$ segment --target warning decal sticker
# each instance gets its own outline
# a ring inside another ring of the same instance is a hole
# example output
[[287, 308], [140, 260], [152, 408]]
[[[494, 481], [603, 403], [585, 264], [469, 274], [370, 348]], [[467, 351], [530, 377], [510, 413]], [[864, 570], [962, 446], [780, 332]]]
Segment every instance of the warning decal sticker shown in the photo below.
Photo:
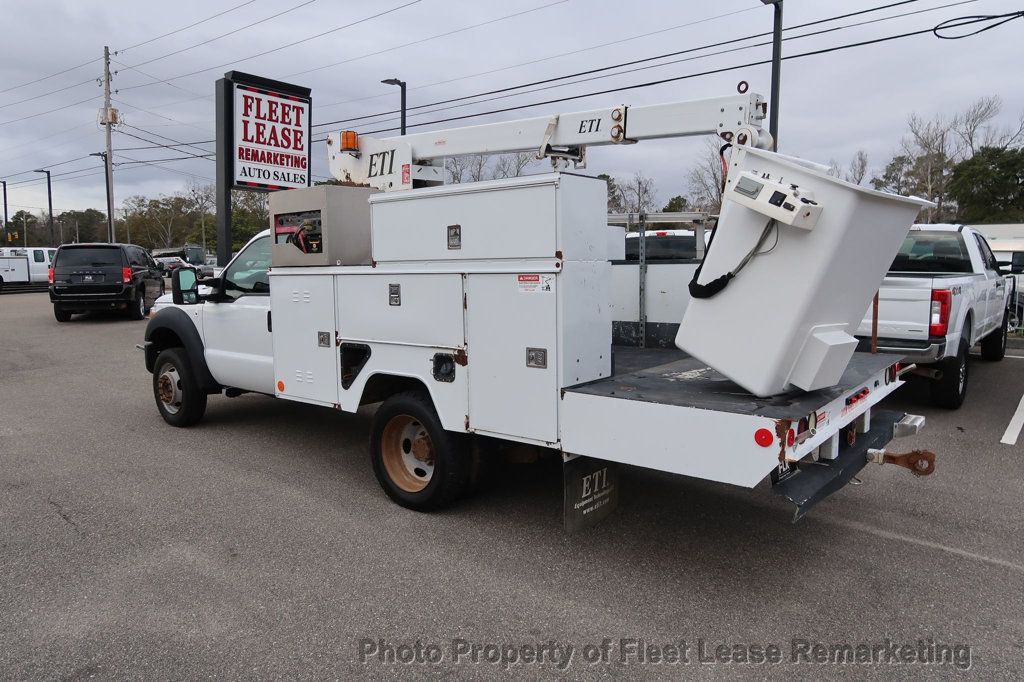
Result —
[[520, 293], [547, 293], [552, 291], [554, 275], [548, 274], [519, 274], [517, 277], [517, 285]]

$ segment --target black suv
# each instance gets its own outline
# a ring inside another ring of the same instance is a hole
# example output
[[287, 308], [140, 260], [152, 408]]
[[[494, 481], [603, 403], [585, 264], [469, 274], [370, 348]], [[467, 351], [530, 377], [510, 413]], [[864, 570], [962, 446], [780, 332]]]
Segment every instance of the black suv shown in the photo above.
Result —
[[141, 247], [129, 244], [90, 243], [63, 245], [56, 252], [49, 273], [49, 294], [54, 310], [54, 316], [58, 322], [68, 322], [74, 313], [98, 310], [125, 310], [132, 319], [143, 320], [156, 298], [164, 293], [163, 268]]

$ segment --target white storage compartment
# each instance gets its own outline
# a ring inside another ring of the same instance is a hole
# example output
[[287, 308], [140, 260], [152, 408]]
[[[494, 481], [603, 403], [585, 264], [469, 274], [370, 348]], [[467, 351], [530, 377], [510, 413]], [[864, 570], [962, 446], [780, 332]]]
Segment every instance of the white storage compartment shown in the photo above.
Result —
[[399, 342], [403, 344], [457, 349], [463, 347], [465, 342], [463, 315], [463, 276], [459, 274], [344, 274], [336, 277], [339, 332], [342, 341], [381, 342]]
[[326, 405], [336, 405], [339, 399], [339, 358], [336, 341], [334, 277], [323, 275], [290, 275], [287, 270], [276, 269], [271, 272], [271, 300], [274, 360], [275, 396]]
[[741, 148], [734, 151], [718, 226], [698, 283], [706, 284], [733, 270], [758, 244], [771, 217], [778, 220], [757, 252], [726, 288], [710, 298], [693, 298], [687, 303], [675, 344], [759, 397], [781, 393], [794, 386], [807, 391], [834, 385], [843, 373], [856, 346], [853, 334], [918, 212], [930, 202], [866, 189], [829, 176], [825, 167], [767, 151]]
[[606, 183], [600, 179], [561, 173], [417, 190], [407, 193], [378, 194], [371, 197], [372, 243], [373, 260], [377, 263], [423, 261], [545, 258], [561, 258], [579, 260], [603, 260], [607, 259]]

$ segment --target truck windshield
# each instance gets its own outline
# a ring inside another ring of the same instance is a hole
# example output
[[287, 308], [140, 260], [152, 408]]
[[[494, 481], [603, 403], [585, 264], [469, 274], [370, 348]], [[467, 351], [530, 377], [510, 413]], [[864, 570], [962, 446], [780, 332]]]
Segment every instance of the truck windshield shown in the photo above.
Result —
[[64, 247], [58, 251], [55, 265], [62, 267], [86, 266], [91, 267], [113, 266], [122, 267], [122, 253], [120, 247], [90, 246], [88, 247]]
[[972, 272], [971, 262], [961, 234], [957, 232], [930, 230], [912, 230], [905, 239], [890, 269], [893, 272], [921, 272], [966, 273]]

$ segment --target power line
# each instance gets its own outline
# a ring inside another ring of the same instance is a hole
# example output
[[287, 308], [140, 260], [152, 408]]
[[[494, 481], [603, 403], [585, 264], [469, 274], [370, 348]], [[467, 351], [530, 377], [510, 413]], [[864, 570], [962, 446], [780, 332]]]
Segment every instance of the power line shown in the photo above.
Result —
[[[170, 142], [174, 142], [174, 144], [166, 144], [162, 145], [169, 148], [175, 146], [189, 146], [205, 154], [209, 152], [202, 147], [190, 142], [182, 142], [181, 140], [158, 133], [124, 123], [123, 125], [127, 128], [138, 131], [147, 135], [152, 135], [159, 138], [168, 140]], [[202, 143], [207, 144], [216, 140], [209, 140]], [[147, 140], [152, 142], [154, 140]]]
[[449, 36], [466, 31], [535, 12], [568, 2], [568, 0], [555, 0], [555, 1], [529, 9], [513, 13], [475, 24], [459, 28], [399, 45], [353, 57], [337, 62], [285, 75], [286, 79], [298, 75], [310, 73], [337, 66], [380, 54], [392, 52], [396, 50], [440, 38]]
[[129, 90], [167, 82], [195, 75], [253, 59], [301, 44], [350, 27], [361, 24], [421, 2], [423, 0], [412, 0], [406, 3], [372, 15], [296, 41], [245, 57], [191, 72], [171, 77], [154, 82], [121, 88], [121, 90]]
[[[214, 152], [208, 152], [202, 156], [194, 154], [185, 150], [174, 148], [173, 150], [188, 156], [186, 157], [199, 158], [209, 158], [209, 156], [214, 155]], [[117, 130], [119, 134], [125, 135], [139, 140], [156, 144], [155, 141], [147, 138], [129, 133], [123, 130]], [[163, 148], [171, 149], [170, 146], [157, 144], [158, 147]]]
[[[771, 63], [770, 59], [752, 62], [636, 84], [585, 93], [526, 104], [507, 107], [472, 114], [468, 114], [408, 125], [409, 128], [461, 120], [574, 100], [600, 95], [638, 89], [710, 75], [763, 65]], [[783, 61], [818, 55], [932, 33], [932, 28], [898, 34], [890, 36], [840, 45], [791, 55], [784, 56]], [[957, 27], [991, 20], [989, 17], [959, 20], [955, 25], [946, 24], [945, 28]], [[396, 131], [396, 127], [363, 132], [364, 135]], [[312, 142], [321, 142], [327, 138], [319, 138]]]
[[[646, 70], [653, 69], [764, 46], [771, 45], [771, 40], [688, 57], [595, 76], [514, 92], [508, 92], [536, 84], [549, 83], [576, 76], [602, 72], [613, 69], [663, 58], [665, 55], [657, 56], [547, 79], [527, 84], [499, 89], [494, 91], [465, 96], [418, 106], [412, 109], [421, 109], [451, 102], [462, 102], [451, 106], [430, 109], [411, 115], [421, 116], [491, 101], [559, 88], [605, 78], [615, 77]], [[959, 0], [948, 4], [824, 29], [785, 38], [786, 41], [816, 36], [838, 31], [929, 12], [974, 2], [977, 0]], [[714, 46], [734, 43], [747, 39], [742, 38], [680, 51], [670, 54], [675, 55], [707, 49]], [[464, 100], [472, 99], [493, 93], [507, 93], [495, 97], [469, 102]], [[349, 122], [376, 117], [380, 114], [339, 121], [333, 123]], [[397, 119], [392, 118], [373, 122], [375, 125], [392, 121]]]
[[235, 29], [192, 45], [143, 61], [127, 68], [134, 68], [152, 63], [196, 48], [210, 43], [220, 39], [289, 13], [311, 4], [318, 0], [306, 0], [297, 5], [241, 27]]
[[[190, 127], [205, 133], [209, 133], [208, 129], [200, 127], [148, 109], [132, 104], [120, 99], [112, 98], [113, 101], [123, 106], [155, 116], [172, 122], [179, 125]], [[176, 104], [192, 101], [200, 97], [170, 103], [162, 106], [172, 106]]]
[[[411, 111], [501, 93], [609, 70], [667, 58], [771, 35], [770, 31], [713, 43], [698, 47], [666, 53], [654, 56], [535, 81], [459, 97], [442, 100], [409, 108], [406, 111]], [[784, 30], [792, 30], [830, 22], [870, 12], [878, 11], [901, 5], [909, 4], [920, 0], [903, 0], [855, 12], [825, 18], [790, 27]], [[314, 124], [313, 128], [374, 118], [400, 112], [397, 110]], [[977, 0], [963, 0], [971, 3]]]
[[[459, 81], [500, 72], [552, 60], [643, 38], [728, 17], [758, 9], [753, 5], [746, 8], [702, 19], [631, 36], [574, 50], [484, 71], [422, 85], [410, 87], [409, 91], [424, 89]], [[318, 110], [366, 100], [377, 99], [390, 96], [390, 93], [357, 98], [322, 105], [318, 105]]]
[[[151, 166], [191, 177], [198, 178], [212, 183], [215, 180], [204, 176], [159, 165], [159, 163], [155, 161], [145, 161], [126, 156], [121, 154], [122, 157], [138, 164], [142, 164]], [[185, 160], [183, 159], [174, 159], [177, 160]]]
[[[85, 155], [80, 157], [47, 165], [37, 166], [41, 169], [48, 169], [89, 158], [89, 155]], [[21, 175], [35, 172], [34, 168], [16, 173], [6, 175], [5, 178], [7, 179]]]
[[206, 18], [183, 27], [130, 46], [119, 49], [118, 52], [124, 52], [156, 41], [161, 39], [184, 31], [236, 10], [253, 3], [257, 0], [248, 0], [239, 4], [210, 16]]
[[[122, 49], [121, 51], [126, 51], [149, 43], [199, 25], [249, 4], [256, 0], [247, 0], [247, 1], [182, 28], [161, 35]], [[42, 77], [0, 90], [0, 94], [4, 93], [53, 78], [89, 65], [100, 60], [99, 58], [93, 58], [79, 64], [72, 66]], [[47, 93], [52, 94], [95, 80], [90, 80]]]
[[23, 87], [47, 80], [52, 78], [88, 65], [100, 60], [100, 58], [95, 58], [87, 61], [40, 78], [25, 82], [18, 85], [8, 87], [0, 91], [0, 94]]
[[13, 123], [38, 117], [66, 109], [95, 100], [100, 96], [94, 95], [90, 97], [67, 105], [28, 115], [21, 117], [0, 122], [0, 126], [4, 126]]
[[[155, 159], [139, 160], [133, 160], [121, 162], [115, 162], [114, 165], [118, 167], [127, 166], [138, 164], [150, 164], [160, 162], [182, 161], [195, 159], [196, 158], [206, 158], [208, 157], [190, 156], [180, 156], [178, 157], [172, 157]], [[209, 156], [213, 155], [212, 151]]]

